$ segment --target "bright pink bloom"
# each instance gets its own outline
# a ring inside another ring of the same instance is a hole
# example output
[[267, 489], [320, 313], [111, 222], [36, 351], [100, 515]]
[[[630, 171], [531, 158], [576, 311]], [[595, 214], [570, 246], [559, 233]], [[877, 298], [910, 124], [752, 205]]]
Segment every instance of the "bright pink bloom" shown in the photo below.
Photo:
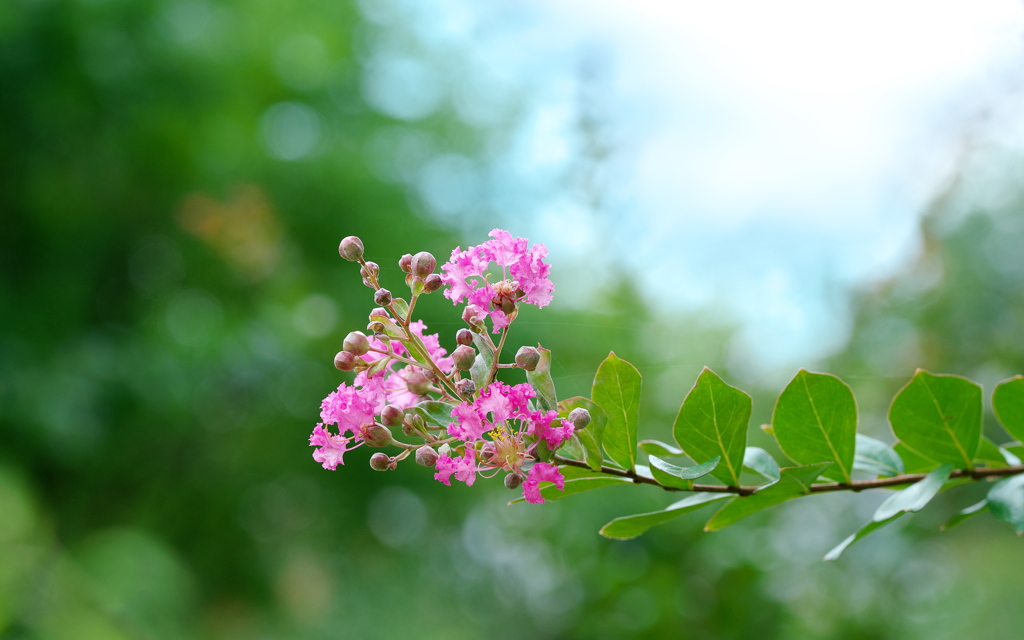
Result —
[[[506, 230], [495, 229], [489, 234], [492, 239], [463, 251], [458, 248], [453, 251], [450, 261], [442, 266], [442, 278], [446, 286], [445, 296], [457, 304], [465, 300], [490, 315], [495, 333], [509, 324], [510, 319], [495, 301], [501, 299], [533, 304], [540, 308], [550, 303], [554, 288], [549, 278], [550, 266], [542, 262], [547, 255], [546, 247], [539, 243], [530, 248], [525, 238], [514, 238]], [[498, 282], [489, 282], [484, 274], [492, 261], [502, 268]]]
[[531, 424], [528, 433], [544, 440], [550, 449], [555, 449], [572, 436], [575, 428], [569, 421], [565, 420], [556, 421], [557, 412], [553, 411], [546, 412], [535, 412], [531, 417]]
[[321, 419], [324, 424], [337, 424], [340, 434], [344, 435], [348, 431], [358, 434], [362, 425], [373, 424], [376, 408], [383, 399], [383, 391], [375, 384], [361, 388], [347, 386], [343, 381], [336, 391], [331, 393], [321, 403]]
[[475, 450], [471, 447], [466, 447], [463, 457], [453, 458], [446, 454], [441, 454], [437, 459], [435, 466], [435, 479], [450, 486], [450, 475], [455, 474], [457, 480], [465, 482], [467, 486], [471, 486], [475, 482], [477, 469], [475, 459]]
[[540, 493], [539, 483], [542, 481], [549, 481], [554, 483], [560, 490], [564, 490], [565, 480], [558, 468], [552, 464], [538, 462], [534, 464], [523, 484], [524, 496], [527, 501], [534, 504], [541, 504], [546, 502]]
[[450, 435], [466, 442], [474, 442], [481, 439], [482, 435], [494, 425], [485, 422], [480, 412], [471, 404], [464, 402], [452, 410], [451, 417], [455, 419], [448, 427], [447, 431]]
[[310, 446], [319, 447], [313, 454], [314, 460], [321, 463], [324, 469], [335, 470], [338, 464], [344, 464], [343, 455], [347, 451], [357, 447], [349, 445], [353, 439], [340, 436], [334, 436], [324, 429], [322, 424], [318, 423], [310, 437]]

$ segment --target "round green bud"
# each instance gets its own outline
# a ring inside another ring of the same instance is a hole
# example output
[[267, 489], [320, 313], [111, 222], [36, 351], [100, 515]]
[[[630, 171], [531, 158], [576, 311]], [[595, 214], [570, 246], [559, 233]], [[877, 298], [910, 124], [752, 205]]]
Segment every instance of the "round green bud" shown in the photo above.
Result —
[[347, 351], [341, 351], [336, 356], [334, 360], [335, 367], [342, 371], [349, 372], [355, 369], [357, 357], [354, 354]]
[[381, 413], [381, 422], [388, 427], [395, 427], [401, 425], [404, 419], [404, 411], [395, 405], [386, 405]]
[[534, 371], [540, 360], [540, 353], [536, 348], [528, 346], [523, 346], [518, 351], [515, 357], [515, 362], [518, 367], [527, 371]]
[[348, 236], [342, 240], [339, 246], [339, 253], [341, 257], [348, 261], [357, 261], [363, 257], [364, 251], [364, 247], [362, 241], [357, 236]]
[[459, 345], [452, 354], [456, 369], [460, 371], [466, 371], [470, 370], [475, 362], [477, 356], [476, 352], [472, 347], [465, 345]]
[[430, 446], [422, 446], [415, 451], [415, 460], [417, 464], [428, 467], [434, 467], [439, 456], [437, 452]]
[[433, 255], [426, 251], [422, 251], [413, 256], [410, 265], [412, 274], [421, 278], [425, 278], [431, 274], [436, 267], [436, 260]]
[[591, 421], [591, 413], [585, 408], [581, 407], [577, 407], [570, 412], [567, 418], [573, 425], [576, 430], [581, 430], [586, 428]]
[[387, 446], [393, 443], [392, 435], [389, 429], [379, 424], [373, 424], [362, 429], [363, 433], [363, 439], [367, 446], [377, 448]]
[[357, 356], [365, 355], [370, 349], [370, 345], [367, 337], [362, 333], [354, 330], [347, 335], [343, 343], [343, 350]]
[[371, 468], [377, 471], [386, 471], [392, 468], [392, 460], [386, 453], [380, 452], [376, 452], [370, 458], [369, 463]]

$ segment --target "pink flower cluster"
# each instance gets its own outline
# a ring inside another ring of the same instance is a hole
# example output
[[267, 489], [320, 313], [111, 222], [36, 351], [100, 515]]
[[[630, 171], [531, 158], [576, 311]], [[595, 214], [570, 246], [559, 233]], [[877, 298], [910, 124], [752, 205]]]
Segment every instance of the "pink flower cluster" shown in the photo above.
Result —
[[[482, 319], [482, 315], [490, 315], [495, 333], [511, 322], [511, 313], [517, 303], [524, 302], [542, 308], [551, 302], [554, 287], [549, 278], [550, 266], [542, 261], [547, 255], [547, 248], [538, 242], [531, 249], [526, 238], [513, 238], [509, 232], [495, 228], [489, 235], [493, 239], [463, 251], [458, 247], [452, 252], [450, 261], [442, 266], [444, 273], [442, 280], [447, 287], [444, 294], [456, 304], [466, 300], [469, 315]], [[501, 269], [500, 281], [491, 283], [485, 274], [492, 263], [496, 263]]]
[[[464, 402], [453, 409], [451, 414], [454, 420], [448, 427], [448, 434], [464, 442], [463, 455], [458, 457], [440, 456], [435, 467], [435, 479], [450, 485], [450, 477], [454, 474], [456, 479], [472, 485], [478, 472], [507, 471], [523, 477], [521, 467], [533, 458], [532, 453], [539, 441], [544, 441], [550, 449], [555, 449], [573, 435], [574, 427], [568, 420], [557, 420], [557, 411], [535, 411], [530, 409], [529, 400], [535, 397], [535, 392], [529, 384], [510, 386], [500, 382], [493, 382], [472, 402]], [[556, 467], [543, 463], [537, 463], [532, 466], [523, 483], [525, 497], [529, 502], [540, 503], [544, 501], [539, 492], [538, 483], [545, 480], [555, 482], [561, 488], [565, 482]], [[526, 442], [527, 435], [536, 439], [528, 446]], [[518, 428], [508, 427], [518, 422]]]
[[[313, 454], [314, 460], [321, 463], [324, 469], [334, 470], [338, 464], [344, 464], [343, 454], [361, 445], [364, 437], [364, 430], [375, 423], [375, 415], [382, 406], [384, 395], [383, 388], [379, 382], [360, 387], [350, 387], [344, 382], [323, 400], [321, 406], [321, 423], [318, 423], [310, 437], [310, 445], [318, 448]], [[337, 425], [339, 435], [332, 435], [324, 425]]]
[[[393, 361], [375, 375], [369, 378], [364, 371], [357, 374], [353, 386], [343, 383], [323, 400], [321, 406], [321, 419], [310, 436], [310, 446], [317, 447], [312, 457], [326, 469], [334, 470], [338, 464], [344, 464], [343, 454], [361, 445], [365, 430], [375, 424], [377, 415], [389, 404], [405, 409], [429, 398], [409, 391], [408, 380], [423, 371], [420, 367], [406, 366], [396, 369]], [[411, 331], [421, 339], [430, 357], [442, 372], [449, 373], [455, 364], [440, 343], [437, 334], [424, 334], [426, 327], [421, 320], [410, 324]], [[408, 357], [408, 351], [400, 341], [391, 341], [392, 350], [396, 355]], [[362, 357], [371, 363], [385, 357], [382, 353], [371, 351]], [[376, 338], [370, 338], [372, 348], [386, 351], [388, 346]], [[327, 427], [337, 425], [338, 435], [331, 434]]]
[[[379, 373], [374, 376], [372, 381], [363, 370], [356, 375], [355, 384], [364, 387], [376, 383], [382, 385], [385, 403], [394, 405], [401, 409], [407, 409], [427, 399], [424, 395], [417, 394], [409, 389], [409, 379], [424, 372], [420, 367], [405, 366], [395, 369], [399, 363], [392, 361]], [[443, 373], [449, 374], [454, 366], [454, 362], [445, 349], [440, 346], [438, 334], [425, 334], [426, 325], [421, 321], [410, 322], [409, 327], [413, 334], [420, 338], [427, 350], [429, 356]], [[410, 357], [407, 348], [399, 341], [393, 340], [390, 344], [395, 355]], [[372, 351], [361, 357], [372, 364], [386, 356], [382, 353]], [[387, 351], [388, 345], [372, 336], [369, 341], [372, 348]]]

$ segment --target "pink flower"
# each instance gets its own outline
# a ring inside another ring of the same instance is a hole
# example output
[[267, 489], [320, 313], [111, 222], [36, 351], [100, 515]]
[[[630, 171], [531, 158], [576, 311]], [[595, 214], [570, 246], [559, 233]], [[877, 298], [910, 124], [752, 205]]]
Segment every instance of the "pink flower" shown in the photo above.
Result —
[[358, 445], [352, 447], [348, 446], [353, 439], [340, 436], [334, 436], [324, 429], [322, 424], [318, 423], [310, 437], [310, 446], [319, 447], [313, 454], [314, 460], [321, 463], [324, 469], [335, 470], [338, 464], [344, 464], [343, 455], [346, 451], [353, 449]]
[[[458, 248], [453, 252], [450, 261], [442, 266], [442, 279], [447, 287], [444, 295], [457, 304], [464, 300], [490, 314], [495, 333], [508, 324], [511, 320], [509, 313], [513, 303], [525, 302], [542, 308], [551, 302], [554, 287], [549, 278], [550, 266], [542, 262], [547, 255], [546, 247], [539, 243], [530, 248], [525, 238], [514, 238], [506, 230], [495, 229], [489, 234], [492, 239], [463, 251]], [[492, 261], [501, 268], [500, 280], [492, 284], [484, 275]]]
[[560, 490], [564, 490], [564, 478], [556, 466], [546, 463], [538, 463], [534, 464], [523, 484], [524, 496], [527, 501], [534, 504], [543, 504], [545, 501], [540, 492], [539, 483], [543, 481], [553, 482]]
[[463, 457], [459, 458], [452, 458], [446, 454], [441, 454], [437, 459], [435, 466], [435, 479], [450, 486], [450, 475], [455, 474], [457, 480], [465, 482], [467, 486], [471, 486], [475, 482], [477, 469], [475, 459], [475, 450], [471, 447], [466, 447]]
[[553, 411], [546, 412], [536, 412], [532, 414], [530, 427], [528, 433], [544, 440], [550, 449], [555, 449], [572, 436], [575, 428], [568, 420], [559, 420], [557, 426], [552, 426], [557, 416], [557, 412]]
[[359, 434], [359, 427], [374, 423], [374, 418], [377, 407], [383, 399], [383, 391], [375, 385], [364, 386], [363, 388], [349, 387], [343, 381], [336, 391], [331, 393], [321, 403], [321, 419], [324, 424], [337, 424], [340, 434], [344, 435], [348, 431]]
[[491, 424], [485, 422], [480, 412], [471, 404], [464, 402], [452, 410], [451, 417], [455, 419], [448, 427], [447, 431], [450, 435], [466, 442], [474, 442], [481, 439], [482, 435], [491, 428]]

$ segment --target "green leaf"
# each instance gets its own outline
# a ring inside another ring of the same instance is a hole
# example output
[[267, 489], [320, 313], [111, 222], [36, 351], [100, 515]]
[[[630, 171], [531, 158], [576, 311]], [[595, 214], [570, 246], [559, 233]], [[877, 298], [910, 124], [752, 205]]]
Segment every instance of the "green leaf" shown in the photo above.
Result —
[[924, 508], [943, 487], [954, 467], [952, 464], [947, 463], [931, 472], [922, 480], [889, 496], [877, 509], [871, 519], [875, 522], [883, 522], [902, 512], [917, 512]]
[[675, 440], [695, 462], [701, 463], [721, 455], [722, 462], [713, 473], [716, 478], [731, 486], [739, 486], [739, 475], [742, 469], [748, 426], [752, 403], [750, 396], [738, 389], [728, 385], [710, 369], [704, 368], [693, 387], [684, 399], [674, 424], [673, 433]]
[[826, 477], [849, 484], [854, 460], [857, 419], [857, 408], [853, 393], [849, 386], [837, 377], [829, 374], [812, 373], [801, 369], [778, 398], [772, 417], [772, 428], [780, 447], [789, 458], [798, 464], [805, 465], [828, 461], [835, 463], [826, 473]]
[[[1024, 445], [1019, 442], [1005, 443], [1001, 448], [1010, 454], [1016, 457], [1018, 461], [1024, 459]], [[1016, 466], [1019, 462], [1013, 464]]]
[[409, 306], [407, 301], [401, 298], [393, 298], [391, 306], [401, 319], [407, 319], [409, 311]]
[[782, 468], [779, 482], [759, 488], [755, 493], [748, 496], [736, 498], [728, 503], [711, 518], [705, 527], [705, 531], [715, 531], [723, 528], [757, 512], [799, 496], [808, 494], [813, 481], [825, 472], [831, 462], [824, 462], [811, 465], [798, 467]]
[[686, 455], [684, 451], [672, 445], [655, 440], [640, 440], [638, 446], [643, 452], [650, 455], [654, 455], [662, 457], [670, 456], [681, 456]]
[[446, 429], [449, 424], [453, 422], [451, 415], [453, 407], [445, 402], [435, 401], [425, 401], [416, 405], [412, 408], [413, 412], [421, 416], [429, 427]]
[[567, 417], [570, 412], [576, 408], [582, 407], [588, 410], [591, 416], [591, 421], [586, 429], [576, 431], [574, 435], [583, 450], [584, 460], [590, 468], [596, 471], [601, 469], [603, 462], [601, 447], [602, 438], [607, 421], [607, 417], [602, 409], [589, 399], [582, 397], [574, 397], [561, 401], [557, 406], [560, 417]]
[[663, 485], [686, 490], [692, 489], [693, 481], [712, 472], [719, 462], [721, 457], [716, 457], [702, 464], [689, 467], [680, 467], [655, 456], [649, 456], [650, 470], [653, 477]]
[[635, 538], [654, 526], [659, 525], [698, 509], [711, 502], [732, 497], [733, 494], [702, 492], [693, 494], [669, 506], [665, 510], [617, 518], [607, 524], [600, 530], [600, 534], [608, 538], [624, 540]]
[[1016, 475], [1003, 480], [994, 485], [987, 495], [989, 509], [996, 518], [1012, 525], [1019, 536], [1024, 534], [1024, 475]]
[[1000, 447], [986, 437], [982, 437], [981, 443], [973, 461], [988, 468], [1002, 468], [1010, 466]]
[[1024, 376], [1018, 375], [997, 385], [993, 393], [992, 403], [994, 412], [1001, 425], [1017, 440], [1024, 441]]
[[495, 350], [489, 337], [485, 335], [473, 332], [473, 341], [477, 351], [477, 356], [470, 370], [470, 376], [472, 380], [480, 390], [484, 389], [489, 383], [489, 378], [490, 370], [493, 364], [495, 355]]
[[551, 351], [538, 345], [537, 349], [540, 354], [540, 359], [533, 371], [526, 371], [527, 380], [536, 392], [536, 399], [543, 411], [557, 410], [557, 398], [551, 372]]
[[999, 450], [1004, 459], [1009, 466], [1020, 466], [1022, 463], [1021, 459], [1018, 454], [1004, 446], [1000, 446]]
[[826, 561], [834, 561], [839, 559], [843, 553], [849, 546], [877, 530], [889, 524], [902, 516], [904, 512], [899, 512], [898, 514], [889, 519], [882, 522], [871, 521], [855, 533], [851, 535], [842, 542], [827, 553], [823, 559]]
[[945, 531], [958, 525], [964, 521], [978, 514], [988, 511], [988, 500], [983, 500], [962, 510], [955, 515], [943, 525], [941, 526], [941, 530]]
[[938, 463], [951, 463], [957, 468], [972, 469], [975, 454], [980, 444], [982, 419], [982, 388], [972, 381], [954, 375], [935, 375], [919, 369], [914, 377], [895, 397], [889, 411], [889, 418], [893, 431], [897, 438], [915, 452]]
[[904, 463], [900, 456], [893, 448], [881, 441], [861, 434], [856, 434], [856, 447], [854, 461], [854, 469], [884, 477], [892, 477], [904, 473]]
[[743, 460], [743, 467], [765, 478], [774, 483], [780, 481], [780, 467], [776, 460], [764, 449], [757, 447], [746, 447]]
[[904, 467], [904, 473], [926, 473], [936, 468], [938, 463], [928, 459], [912, 450], [903, 443], [898, 442], [893, 445], [893, 450], [899, 455]]
[[[571, 479], [567, 479], [564, 484], [564, 490], [559, 490], [556, 485], [548, 483], [543, 484], [540, 489], [541, 496], [546, 500], [555, 501], [584, 492], [616, 485], [627, 484], [632, 484], [632, 479], [610, 476], [600, 476]], [[509, 505], [525, 501], [525, 497], [519, 497], [509, 502]]]
[[604, 430], [603, 445], [610, 459], [625, 469], [632, 470], [636, 459], [638, 420], [641, 385], [642, 381], [640, 374], [632, 364], [620, 359], [612, 352], [599, 367], [593, 384], [592, 395], [594, 402], [602, 408], [607, 416], [607, 423]]

